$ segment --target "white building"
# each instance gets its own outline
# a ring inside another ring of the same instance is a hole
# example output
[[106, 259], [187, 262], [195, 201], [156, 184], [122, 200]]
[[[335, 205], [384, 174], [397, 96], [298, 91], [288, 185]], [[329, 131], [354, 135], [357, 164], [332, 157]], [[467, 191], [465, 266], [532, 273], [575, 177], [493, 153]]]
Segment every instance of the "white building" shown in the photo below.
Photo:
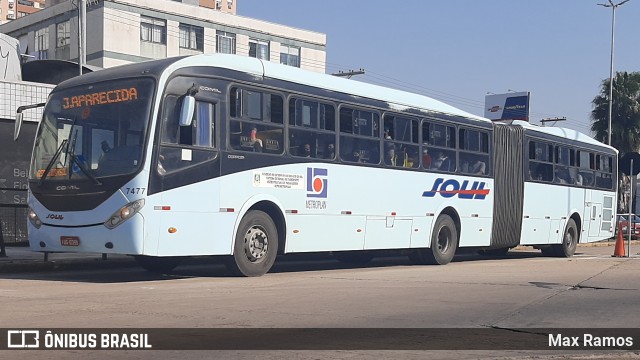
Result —
[[[107, 68], [128, 63], [175, 56], [203, 53], [234, 53], [286, 64], [324, 73], [326, 57], [326, 35], [320, 33], [235, 15], [235, 1], [224, 0], [220, 9], [206, 7], [196, 0], [87, 0], [87, 64]], [[38, 59], [78, 60], [78, 18], [77, 1], [53, 1], [44, 9], [0, 26], [0, 32], [19, 39], [22, 51]]]

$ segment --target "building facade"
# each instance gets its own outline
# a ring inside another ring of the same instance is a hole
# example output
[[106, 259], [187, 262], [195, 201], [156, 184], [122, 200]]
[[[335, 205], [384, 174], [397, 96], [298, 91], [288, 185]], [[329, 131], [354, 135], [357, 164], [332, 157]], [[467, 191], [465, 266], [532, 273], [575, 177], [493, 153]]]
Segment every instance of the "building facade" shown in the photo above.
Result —
[[[326, 35], [320, 33], [235, 15], [236, 1], [230, 0], [87, 0], [87, 64], [105, 68], [135, 62], [168, 57], [206, 53], [231, 53], [259, 58], [324, 73], [326, 58]], [[0, 32], [19, 39], [22, 52], [36, 59], [78, 60], [78, 18], [77, 1], [61, 1], [49, 0], [49, 7], [23, 18], [0, 25]]]
[[0, 24], [5, 23], [30, 14], [36, 12], [45, 7], [46, 0], [0, 0]]

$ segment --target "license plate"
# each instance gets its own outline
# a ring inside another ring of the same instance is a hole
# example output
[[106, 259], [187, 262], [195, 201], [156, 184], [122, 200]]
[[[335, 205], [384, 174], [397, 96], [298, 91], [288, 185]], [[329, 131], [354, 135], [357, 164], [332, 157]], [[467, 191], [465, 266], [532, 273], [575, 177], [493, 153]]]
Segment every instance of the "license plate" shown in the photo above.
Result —
[[80, 241], [79, 237], [75, 236], [62, 236], [60, 237], [61, 245], [64, 246], [78, 246], [80, 245]]

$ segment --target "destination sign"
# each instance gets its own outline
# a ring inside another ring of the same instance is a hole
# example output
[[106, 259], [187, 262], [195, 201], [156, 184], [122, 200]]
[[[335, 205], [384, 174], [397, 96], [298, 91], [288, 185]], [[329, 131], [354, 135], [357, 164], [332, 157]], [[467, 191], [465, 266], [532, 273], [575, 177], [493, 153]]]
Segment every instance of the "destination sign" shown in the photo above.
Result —
[[125, 88], [106, 91], [98, 92], [63, 98], [63, 109], [69, 109], [91, 106], [108, 104], [122, 102], [137, 100], [138, 98], [138, 90], [134, 87], [129, 88]]
[[[68, 175], [67, 170], [66, 168], [52, 168], [47, 175], [47, 177], [63, 177]], [[39, 169], [37, 172], [37, 178], [42, 178], [45, 172], [45, 169]]]

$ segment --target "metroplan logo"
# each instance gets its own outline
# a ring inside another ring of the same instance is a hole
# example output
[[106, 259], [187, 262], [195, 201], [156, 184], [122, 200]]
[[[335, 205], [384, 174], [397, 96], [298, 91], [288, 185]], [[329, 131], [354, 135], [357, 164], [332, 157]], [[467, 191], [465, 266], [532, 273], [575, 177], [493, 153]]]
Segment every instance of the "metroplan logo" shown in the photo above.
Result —
[[431, 190], [423, 192], [422, 197], [433, 197], [438, 194], [445, 198], [450, 198], [456, 196], [461, 199], [485, 199], [491, 189], [485, 189], [484, 187], [486, 183], [481, 181], [473, 181], [471, 187], [469, 187], [470, 181], [466, 180], [461, 183], [454, 179], [445, 180], [444, 178], [437, 178], [435, 181]]
[[321, 168], [307, 168], [307, 198], [327, 198], [328, 184], [328, 170]]

